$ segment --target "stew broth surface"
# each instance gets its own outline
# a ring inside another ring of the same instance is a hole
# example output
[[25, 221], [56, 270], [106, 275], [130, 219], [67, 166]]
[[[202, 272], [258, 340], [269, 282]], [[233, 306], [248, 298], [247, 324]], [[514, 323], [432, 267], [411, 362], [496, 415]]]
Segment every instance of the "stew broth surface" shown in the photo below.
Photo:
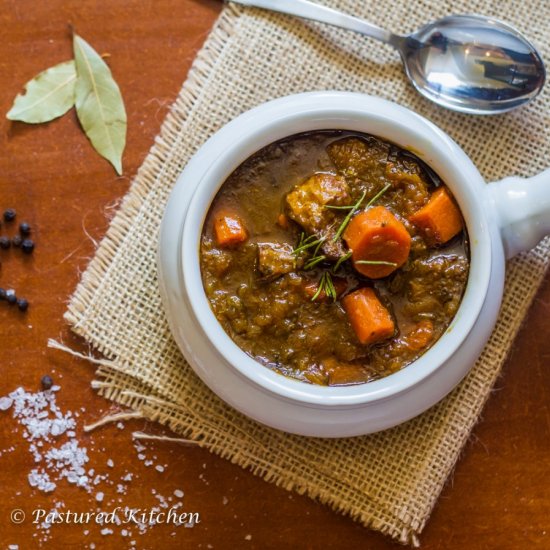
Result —
[[[320, 131], [292, 136], [261, 149], [233, 172], [220, 189], [211, 206], [203, 228], [200, 251], [201, 270], [205, 291], [215, 316], [235, 343], [258, 362], [280, 373], [310, 383], [334, 385], [362, 383], [384, 377], [403, 368], [429, 349], [449, 326], [459, 306], [467, 282], [469, 263], [467, 235], [450, 193], [436, 175], [413, 154], [383, 140], [358, 132]], [[390, 229], [394, 231], [382, 247], [376, 244]], [[377, 225], [371, 239], [369, 215]], [[406, 259], [402, 265], [393, 260], [406, 253]], [[457, 234], [441, 243], [453, 231]], [[354, 243], [353, 257], [348, 243]]]

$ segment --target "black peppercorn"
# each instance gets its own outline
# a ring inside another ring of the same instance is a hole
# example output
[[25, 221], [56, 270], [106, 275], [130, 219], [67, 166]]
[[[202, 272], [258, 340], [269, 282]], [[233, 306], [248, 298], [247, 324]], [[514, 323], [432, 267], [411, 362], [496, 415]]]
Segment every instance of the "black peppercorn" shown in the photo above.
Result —
[[24, 222], [20, 224], [19, 229], [20, 233], [25, 236], [29, 235], [31, 232], [31, 228], [29, 224], [25, 222]]
[[11, 245], [11, 242], [9, 238], [5, 236], [1, 236], [0, 239], [0, 248], [5, 249], [9, 249]]
[[17, 298], [14, 292], [12, 295], [8, 290], [8, 292], [6, 298], [7, 302], [11, 305], [15, 305], [17, 302]]
[[53, 384], [53, 379], [48, 375], [42, 376], [41, 383], [43, 390], [48, 390], [52, 388]]
[[14, 247], [19, 248], [21, 245], [23, 240], [21, 236], [19, 235], [17, 235], [12, 238], [11, 242]]
[[0, 300], [6, 300], [7, 298], [7, 294], [5, 289], [1, 288], [0, 289]]
[[27, 300], [23, 298], [19, 298], [18, 300], [17, 298], [17, 305], [20, 311], [24, 312], [28, 310], [29, 304]]
[[23, 252], [29, 254], [33, 252], [34, 248], [34, 242], [30, 239], [24, 239], [21, 244], [21, 248]]
[[13, 221], [16, 217], [16, 212], [15, 210], [10, 208], [10, 209], [5, 210], [3, 215], [4, 219], [7, 222], [9, 222]]

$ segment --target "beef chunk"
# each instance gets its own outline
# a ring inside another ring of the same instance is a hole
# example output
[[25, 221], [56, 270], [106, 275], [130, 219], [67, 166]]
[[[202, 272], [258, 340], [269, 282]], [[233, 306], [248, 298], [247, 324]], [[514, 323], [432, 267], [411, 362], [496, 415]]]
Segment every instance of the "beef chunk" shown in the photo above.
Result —
[[327, 173], [316, 173], [305, 182], [296, 186], [286, 197], [289, 217], [302, 226], [307, 233], [327, 237], [322, 249], [323, 253], [330, 259], [335, 259], [344, 253], [343, 247], [340, 240], [333, 244], [332, 239], [343, 216], [335, 211], [325, 208], [326, 205], [348, 205], [351, 201], [348, 185], [342, 177]]
[[296, 270], [296, 260], [292, 246], [286, 243], [258, 243], [258, 269], [262, 276], [267, 277], [276, 277]]
[[203, 246], [202, 258], [203, 268], [214, 274], [219, 278], [223, 277], [231, 265], [232, 260], [231, 256], [228, 252], [219, 249], [212, 246], [212, 242], [207, 245]]
[[330, 209], [326, 209], [325, 205], [347, 205], [350, 201], [348, 185], [343, 178], [328, 173], [316, 173], [305, 182], [296, 186], [286, 197], [286, 201], [289, 208], [289, 217], [298, 223], [308, 232], [314, 234], [322, 234], [334, 220], [334, 214]]
[[339, 172], [350, 178], [365, 178], [372, 179], [372, 175], [384, 176], [386, 163], [390, 152], [390, 145], [373, 137], [361, 139], [354, 137], [350, 137], [340, 139], [330, 144], [327, 149], [327, 153]]
[[332, 238], [335, 234], [336, 228], [332, 227], [326, 232], [328, 237], [326, 241], [322, 244], [321, 251], [323, 255], [325, 255], [328, 260], [333, 261], [337, 261], [341, 256], [345, 255], [347, 251], [344, 246], [341, 239], [336, 240], [338, 241], [333, 242]]
[[396, 205], [405, 215], [409, 215], [421, 208], [429, 199], [430, 195], [428, 178], [418, 163], [414, 160], [404, 156], [395, 156], [390, 159], [386, 166], [386, 176], [392, 182], [395, 193], [393, 199]]
[[405, 316], [416, 321], [424, 319], [436, 320], [454, 316], [460, 304], [464, 287], [468, 276], [468, 261], [466, 257], [459, 255], [441, 255], [412, 261], [405, 271], [395, 276], [390, 285], [390, 289], [392, 293], [405, 291], [408, 301], [402, 309]]

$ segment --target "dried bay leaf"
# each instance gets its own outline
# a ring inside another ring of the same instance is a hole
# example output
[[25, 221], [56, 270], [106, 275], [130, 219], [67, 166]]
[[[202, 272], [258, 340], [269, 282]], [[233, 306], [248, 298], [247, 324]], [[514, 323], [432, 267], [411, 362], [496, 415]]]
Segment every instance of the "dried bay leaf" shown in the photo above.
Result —
[[76, 76], [75, 63], [71, 60], [51, 67], [40, 73], [25, 84], [25, 94], [19, 94], [16, 98], [12, 107], [6, 115], [8, 119], [32, 123], [41, 123], [50, 121], [64, 114], [73, 106], [75, 99], [75, 90]]
[[78, 118], [86, 134], [93, 146], [99, 154], [111, 162], [118, 174], [122, 174], [122, 163], [121, 159], [126, 140], [127, 117], [119, 87], [113, 78], [109, 68], [98, 53], [83, 39], [75, 33], [73, 41], [77, 78], [75, 88], [75, 102]]

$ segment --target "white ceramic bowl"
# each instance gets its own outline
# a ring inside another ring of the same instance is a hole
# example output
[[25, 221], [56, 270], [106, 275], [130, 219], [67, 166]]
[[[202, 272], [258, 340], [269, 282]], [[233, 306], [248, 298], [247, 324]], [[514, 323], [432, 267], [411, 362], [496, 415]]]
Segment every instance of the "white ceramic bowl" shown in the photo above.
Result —
[[[550, 176], [548, 171], [528, 180], [510, 178], [487, 186], [468, 157], [446, 134], [424, 118], [391, 102], [365, 95], [339, 92], [315, 92], [286, 97], [269, 102], [243, 114], [221, 129], [201, 147], [180, 176], [169, 200], [161, 228], [158, 260], [161, 292], [173, 335], [189, 363], [206, 384], [225, 401], [243, 413], [267, 425], [298, 434], [325, 437], [340, 437], [365, 434], [392, 427], [421, 413], [445, 396], [465, 375], [475, 362], [491, 332], [497, 317], [503, 289], [505, 258], [535, 245], [550, 229]], [[235, 168], [261, 148], [273, 142], [300, 132], [339, 129], [369, 133], [411, 150], [431, 167], [451, 189], [462, 211], [470, 238], [471, 266], [465, 294], [454, 320], [436, 344], [411, 365], [383, 379], [361, 385], [338, 387], [317, 386], [287, 378], [259, 364], [239, 348], [224, 331], [212, 312], [202, 285], [199, 261], [200, 236], [207, 211], [219, 188]]]

